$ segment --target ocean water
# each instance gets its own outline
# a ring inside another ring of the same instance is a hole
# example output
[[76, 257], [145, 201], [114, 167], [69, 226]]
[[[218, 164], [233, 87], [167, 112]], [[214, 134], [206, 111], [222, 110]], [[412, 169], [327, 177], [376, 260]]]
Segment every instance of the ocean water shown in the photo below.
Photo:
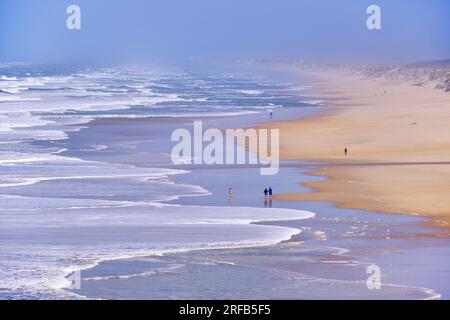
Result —
[[[258, 168], [242, 166], [238, 167], [175, 166], [170, 162], [171, 132], [178, 127], [191, 129], [193, 120], [203, 120], [205, 128], [233, 128], [309, 115], [328, 103], [315, 96], [297, 79], [246, 70], [225, 70], [201, 73], [171, 69], [142, 69], [126, 67], [79, 69], [54, 69], [24, 65], [3, 65], [0, 69], [0, 299], [283, 299], [449, 299], [450, 255], [448, 231], [423, 226], [421, 217], [391, 215], [336, 208], [333, 204], [266, 201], [261, 194], [263, 186], [272, 185], [276, 193], [309, 191], [298, 183], [319, 179], [305, 174], [319, 164], [283, 162], [279, 174], [270, 177], [260, 176]], [[368, 290], [366, 267], [373, 262], [382, 268], [382, 290]], [[226, 197], [229, 185], [235, 190], [231, 201]]]
[[[358, 210], [338, 209], [331, 204], [266, 201], [261, 194], [261, 185], [270, 184], [279, 192], [306, 191], [297, 181], [317, 180], [317, 178], [306, 176], [297, 167], [282, 167], [278, 175], [270, 177], [260, 175], [257, 168], [243, 170], [239, 168], [208, 168], [196, 169], [185, 175], [178, 175], [175, 179], [178, 183], [201, 184], [212, 193], [206, 196], [182, 198], [170, 202], [185, 205], [249, 207], [267, 209], [270, 219], [274, 208], [313, 211], [317, 214], [309, 219], [259, 222], [265, 225], [284, 226], [294, 229], [301, 229], [302, 233], [295, 233], [287, 240], [270, 245], [235, 247], [216, 249], [167, 252], [163, 255], [145, 256], [103, 261], [91, 268], [82, 271], [81, 290], [73, 290], [76, 294], [101, 299], [336, 299], [431, 299], [448, 297], [448, 286], [443, 280], [449, 277], [448, 239], [430, 238], [430, 234], [437, 231], [420, 225], [422, 219], [418, 217], [380, 214]], [[382, 290], [369, 290], [366, 285], [367, 275], [366, 267], [374, 263], [382, 269]], [[225, 188], [231, 181], [235, 187], [232, 202], [228, 201]]]
[[[263, 77], [230, 72], [206, 74], [169, 70], [143, 69], [124, 67], [70, 70], [41, 68], [24, 65], [2, 65], [0, 74], [0, 299], [50, 299], [83, 297], [67, 290], [72, 284], [70, 276], [75, 272], [88, 269], [101, 263], [127, 257], [133, 258], [172, 252], [182, 252], [189, 249], [232, 248], [274, 244], [300, 233], [300, 229], [286, 226], [257, 225], [252, 222], [271, 220], [299, 220], [311, 218], [315, 213], [296, 209], [243, 207], [176, 205], [167, 203], [180, 198], [207, 196], [210, 192], [199, 184], [187, 184], [176, 182], [174, 177], [188, 173], [163, 162], [158, 162], [159, 166], [151, 166], [153, 156], [159, 158], [157, 150], [145, 166], [135, 165], [130, 161], [102, 161], [103, 154], [113, 143], [105, 145], [93, 136], [77, 142], [68, 138], [82, 130], [94, 119], [129, 118], [154, 118], [157, 125], [160, 119], [228, 117], [243, 119], [250, 115], [267, 117], [269, 110], [295, 110], [320, 106], [322, 102], [301, 100], [302, 88], [288, 83], [271, 82]], [[150, 136], [146, 143], [152, 145], [153, 141]], [[90, 154], [91, 158], [76, 156]]]

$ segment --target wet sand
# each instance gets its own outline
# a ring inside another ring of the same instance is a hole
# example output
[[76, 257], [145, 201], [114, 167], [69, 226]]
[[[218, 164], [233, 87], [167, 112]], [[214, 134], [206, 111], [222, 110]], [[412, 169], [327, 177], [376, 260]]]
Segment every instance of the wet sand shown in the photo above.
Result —
[[[318, 115], [297, 120], [273, 123], [264, 126], [280, 129], [280, 155], [283, 160], [304, 160], [326, 163], [310, 174], [329, 178], [319, 182], [306, 182], [305, 186], [312, 188], [315, 192], [301, 194], [297, 193], [278, 194], [277, 199], [292, 200], [335, 201], [340, 207], [378, 211], [382, 212], [421, 215], [432, 218], [432, 223], [448, 226], [450, 221], [450, 131], [450, 94], [434, 88], [400, 84], [378, 79], [369, 79], [341, 73], [328, 73], [315, 73], [316, 83], [314, 87], [317, 95], [330, 100], [330, 106]], [[348, 148], [348, 156], [344, 154], [344, 148]]]
[[[300, 170], [291, 164], [283, 164], [279, 174], [274, 176], [260, 176], [258, 168], [238, 167], [228, 168], [192, 167], [180, 166], [191, 171], [176, 178], [176, 183], [199, 185], [207, 189], [211, 195], [181, 198], [170, 203], [178, 205], [264, 207], [311, 210], [316, 213], [316, 217], [307, 220], [266, 222], [260, 223], [298, 229], [299, 233], [286, 242], [268, 246], [214, 250], [196, 250], [178, 253], [105, 261], [94, 268], [82, 271], [81, 289], [73, 292], [89, 298], [116, 299], [367, 299], [416, 299], [449, 298], [449, 287], [442, 280], [448, 272], [448, 237], [436, 238], [443, 229], [424, 227], [422, 218], [398, 215], [390, 215], [364, 211], [335, 208], [333, 204], [316, 202], [265, 201], [260, 188], [266, 184], [272, 185], [276, 193], [305, 192], [309, 190], [297, 184], [295, 177], [312, 182], [323, 179], [304, 175], [315, 167], [304, 163]], [[92, 121], [87, 128], [71, 135], [71, 141], [99, 141], [108, 148], [89, 153], [84, 153], [82, 157], [142, 166], [153, 165], [150, 160], [156, 152], [162, 152], [169, 147], [168, 135], [158, 130], [156, 136], [150, 133], [155, 129], [155, 120], [114, 119]], [[366, 266], [372, 263], [379, 265], [383, 272], [382, 290], [369, 290], [366, 285]], [[227, 200], [226, 191], [231, 184], [234, 190], [232, 203]], [[228, 122], [236, 124], [236, 119], [220, 119], [224, 127]], [[169, 133], [172, 126], [166, 120], [163, 124]], [[417, 260], [431, 262], [418, 264]], [[143, 143], [150, 140], [160, 143]], [[180, 125], [176, 120], [173, 126]]]

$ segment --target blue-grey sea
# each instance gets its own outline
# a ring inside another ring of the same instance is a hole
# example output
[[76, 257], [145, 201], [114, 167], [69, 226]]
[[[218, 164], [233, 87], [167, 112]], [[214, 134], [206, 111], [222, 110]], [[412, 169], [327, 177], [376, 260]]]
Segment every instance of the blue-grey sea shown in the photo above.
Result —
[[[318, 112], [332, 102], [320, 99], [309, 84], [293, 75], [237, 68], [206, 71], [145, 67], [49, 68], [18, 64], [0, 66], [0, 299], [361, 299], [412, 299], [449, 298], [450, 247], [446, 231], [422, 226], [423, 218], [338, 209], [327, 203], [278, 202], [263, 198], [262, 189], [270, 184], [276, 192], [307, 192], [299, 182], [314, 179], [305, 173], [317, 164], [284, 162], [278, 175], [265, 177], [252, 165], [218, 167], [175, 165], [170, 161], [171, 133], [176, 128], [191, 129], [193, 121], [203, 120], [205, 127], [223, 129], [249, 126], [258, 123], [304, 117]], [[382, 289], [368, 290], [366, 267], [375, 262], [382, 270]], [[228, 187], [234, 187], [231, 201], [227, 196]]]

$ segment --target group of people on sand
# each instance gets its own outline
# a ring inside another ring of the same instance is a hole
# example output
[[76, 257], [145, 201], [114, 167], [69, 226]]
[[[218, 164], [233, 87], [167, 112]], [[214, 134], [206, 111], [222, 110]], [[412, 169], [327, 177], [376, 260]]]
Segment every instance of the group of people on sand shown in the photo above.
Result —
[[266, 188], [268, 187], [266, 187], [263, 192], [266, 198], [267, 196], [272, 197], [273, 193], [273, 191], [272, 187]]
[[[271, 186], [267, 187], [269, 188], [265, 187], [263, 192], [265, 197], [265, 203], [267, 207], [267, 200], [268, 198], [271, 204], [271, 202], [273, 194], [273, 190]], [[230, 187], [228, 191], [228, 199], [230, 202], [231, 203], [232, 196], [233, 194], [233, 189]], [[345, 156], [347, 156], [349, 152], [348, 147], [346, 147], [345, 146], [344, 151]], [[271, 115], [272, 117], [272, 112]]]
[[[267, 189], [267, 187], [265, 187], [263, 192], [266, 199], [269, 197], [270, 198], [272, 198], [273, 192], [272, 186], [271, 188], [270, 185]], [[233, 193], [233, 189], [230, 187], [228, 191], [228, 199], [231, 200]]]

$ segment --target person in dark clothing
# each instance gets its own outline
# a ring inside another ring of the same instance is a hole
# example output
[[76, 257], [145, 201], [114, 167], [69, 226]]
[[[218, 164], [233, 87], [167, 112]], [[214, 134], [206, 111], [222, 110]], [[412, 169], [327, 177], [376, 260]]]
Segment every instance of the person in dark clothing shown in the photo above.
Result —
[[273, 190], [272, 187], [269, 187], [268, 191], [270, 198], [273, 194]]
[[345, 156], [347, 156], [348, 152], [347, 146], [344, 150]]
[[267, 197], [267, 196], [269, 192], [267, 188], [266, 189], [265, 187], [264, 192], [265, 197]]

